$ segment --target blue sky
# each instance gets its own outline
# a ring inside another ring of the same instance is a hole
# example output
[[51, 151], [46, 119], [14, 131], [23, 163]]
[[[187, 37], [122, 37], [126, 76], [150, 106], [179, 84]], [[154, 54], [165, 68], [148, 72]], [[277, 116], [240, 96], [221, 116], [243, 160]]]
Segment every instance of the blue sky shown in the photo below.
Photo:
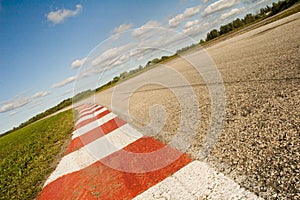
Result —
[[[0, 102], [0, 119], [1, 123], [0, 134], [55, 105], [67, 98], [72, 96], [75, 88], [75, 92], [99, 86], [121, 72], [134, 68], [140, 64], [144, 65], [146, 61], [157, 56], [169, 54], [165, 51], [155, 51], [148, 47], [162, 48], [162, 43], [169, 51], [173, 52], [180, 48], [198, 41], [205, 36], [208, 31], [239, 17], [243, 17], [246, 13], [254, 12], [259, 8], [271, 3], [272, 0], [185, 0], [85, 0], [78, 1], [58, 0], [32, 1], [0, 0], [0, 87], [1, 91]], [[189, 38], [180, 43], [175, 43], [169, 38], [177, 39], [181, 37]], [[155, 37], [163, 32], [167, 34]], [[93, 81], [86, 77], [94, 77]], [[168, 39], [168, 45], [163, 44]]]

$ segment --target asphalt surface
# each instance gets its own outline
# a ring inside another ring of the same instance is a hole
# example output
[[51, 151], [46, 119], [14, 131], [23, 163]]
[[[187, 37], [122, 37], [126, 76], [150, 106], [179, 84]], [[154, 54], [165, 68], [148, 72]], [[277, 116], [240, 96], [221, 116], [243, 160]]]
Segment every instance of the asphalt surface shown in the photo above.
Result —
[[[186, 152], [194, 158], [205, 162], [218, 171], [229, 177], [246, 189], [265, 199], [300, 199], [300, 64], [300, 12], [291, 16], [211, 46], [205, 51], [199, 49], [175, 59], [122, 83], [116, 87], [97, 94], [95, 98], [96, 102], [109, 108], [123, 119], [139, 130], [175, 147]], [[207, 138], [211, 139], [209, 143]]]

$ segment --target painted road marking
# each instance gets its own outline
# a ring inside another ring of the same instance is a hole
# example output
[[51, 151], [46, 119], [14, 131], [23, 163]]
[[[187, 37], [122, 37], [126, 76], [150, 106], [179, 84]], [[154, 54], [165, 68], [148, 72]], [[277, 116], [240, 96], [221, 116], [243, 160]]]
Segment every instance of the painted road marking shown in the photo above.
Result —
[[66, 154], [68, 154], [83, 147], [84, 146], [99, 138], [106, 134], [107, 134], [116, 129], [127, 123], [117, 117], [115, 118], [110, 120], [100, 126], [97, 127], [89, 131], [78, 137], [75, 137], [71, 142], [68, 149], [67, 148]]
[[107, 110], [103, 112], [94, 117], [87, 119], [81, 122], [76, 125], [75, 126], [76, 130], [77, 129], [86, 125], [96, 120], [101, 118], [106, 115], [110, 113], [110, 112], [111, 111]]
[[[160, 149], [166, 146], [166, 145], [152, 138], [147, 137], [143, 137], [125, 147], [120, 151], [115, 152], [104, 158], [83, 169], [59, 178], [47, 185], [39, 196], [39, 199], [117, 199], [131, 199], [151, 187], [163, 180], [192, 161], [187, 155], [175, 150], [169, 152], [173, 154], [179, 154], [180, 156], [177, 160], [163, 168], [158, 170], [142, 173], [130, 173], [118, 170], [108, 167], [107, 163], [113, 163], [119, 161], [116, 163], [121, 165], [125, 164], [134, 167], [137, 165], [134, 161], [123, 157], [123, 151], [139, 153], [152, 152]], [[156, 162], [160, 162], [159, 158]], [[171, 156], [167, 154], [166, 157]]]
[[67, 155], [62, 158], [56, 169], [50, 176], [47, 180], [45, 184], [46, 185], [60, 177], [67, 174], [80, 170], [109, 155], [123, 148], [133, 142], [142, 137], [143, 135], [134, 129], [128, 124], [121, 127], [102, 137], [86, 145], [82, 148]]
[[105, 109], [107, 108], [102, 107], [98, 108], [92, 112], [81, 115], [77, 122], [76, 123], [76, 124], [81, 122], [82, 121], [83, 121], [94, 116], [95, 116], [104, 111], [108, 109]]
[[74, 131], [73, 130], [73, 134], [72, 139], [73, 139], [82, 135], [86, 133], [91, 130], [96, 128], [113, 119], [117, 117], [118, 116], [113, 113], [109, 113], [99, 119], [95, 119], [89, 123], [85, 125], [80, 127]]
[[98, 105], [93, 104], [89, 106], [88, 106], [83, 109], [79, 111], [79, 114], [81, 114], [87, 111], [96, 107], [101, 107]]
[[96, 111], [103, 108], [103, 106], [99, 106], [92, 108], [88, 110], [87, 110], [84, 112], [80, 114], [78, 114], [78, 118], [81, 118], [85, 116], [85, 115], [89, 115], [94, 113]]
[[213, 199], [217, 200], [222, 199], [261, 199], [254, 194], [242, 188], [235, 182], [221, 173], [218, 173], [207, 164], [203, 162], [198, 161], [194, 161], [189, 164], [178, 171], [168, 178], [135, 197], [134, 200], [155, 199], [161, 199], [165, 198], [170, 199]]
[[256, 195], [242, 188], [231, 179], [222, 174], [217, 172], [204, 162], [194, 161], [186, 154], [179, 151], [150, 137], [146, 137], [126, 123], [120, 119], [114, 114], [100, 106], [92, 105], [78, 107], [82, 112], [81, 116], [76, 124], [76, 129], [73, 133], [72, 140], [66, 154], [62, 159], [55, 170], [47, 180], [41, 193], [39, 194], [38, 199], [155, 199], [260, 199]]
[[98, 115], [107, 110], [107, 109], [103, 107], [104, 108], [97, 108], [100, 110], [96, 110], [90, 114], [88, 114], [79, 118], [76, 122], [75, 125], [77, 125], [84, 121], [89, 119], [92, 118], [96, 117]]

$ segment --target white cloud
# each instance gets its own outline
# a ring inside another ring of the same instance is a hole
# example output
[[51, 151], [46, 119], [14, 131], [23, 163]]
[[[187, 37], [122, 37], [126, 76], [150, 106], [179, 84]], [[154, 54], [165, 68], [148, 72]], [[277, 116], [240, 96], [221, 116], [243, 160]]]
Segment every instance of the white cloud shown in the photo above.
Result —
[[72, 68], [78, 68], [86, 63], [88, 59], [87, 58], [86, 56], [85, 58], [79, 59], [74, 60], [71, 65]]
[[158, 48], [154, 48], [142, 46], [143, 47], [136, 48], [131, 51], [130, 50], [129, 56], [134, 58], [138, 61], [142, 61], [141, 60], [151, 57], [154, 54], [159, 51], [162, 51]]
[[[139, 38], [139, 42], [131, 52], [130, 56], [134, 58], [138, 61], [145, 61], [145, 59], [150, 59], [155, 57], [159, 57], [163, 55], [170, 55], [175, 53], [179, 46], [189, 40], [191, 39], [185, 35], [173, 29], [168, 29], [164, 27], [160, 24], [155, 24], [161, 26], [157, 28], [150, 28], [151, 27], [146, 25], [150, 24], [148, 23], [134, 31], [132, 35]], [[146, 27], [150, 27], [148, 28], [144, 28]]]
[[156, 21], [150, 20], [152, 21], [149, 21], [140, 27], [135, 29], [134, 31], [133, 29], [132, 36], [134, 37], [139, 38], [143, 38], [147, 37], [146, 38], [151, 35], [153, 35], [153, 30], [156, 28], [161, 28], [162, 26], [162, 24]]
[[76, 4], [76, 8], [75, 10], [61, 9], [55, 11], [51, 11], [51, 12], [47, 14], [47, 20], [53, 23], [54, 24], [58, 24], [63, 23], [66, 18], [68, 18], [76, 16], [82, 11], [82, 5], [78, 4], [77, 6]]
[[196, 25], [200, 23], [200, 21], [198, 20], [193, 20], [195, 21], [190, 21], [186, 22], [185, 28], [189, 28]]
[[1, 113], [5, 112], [10, 111], [23, 106], [29, 103], [30, 103], [30, 99], [26, 98], [23, 99], [13, 100], [9, 102], [2, 104], [0, 108], [0, 113]]
[[209, 27], [210, 25], [210, 23], [209, 22], [205, 22], [203, 25], [203, 27]]
[[170, 25], [168, 26], [174, 28], [180, 25], [180, 23], [186, 19], [191, 17], [195, 15], [200, 12], [201, 7], [199, 6], [195, 6], [197, 7], [192, 7], [185, 9], [184, 13], [179, 14], [169, 20], [168, 24]]
[[131, 56], [127, 53], [128, 54], [122, 54], [113, 60], [111, 64], [112, 67], [115, 66], [124, 64], [129, 61], [130, 57]]
[[11, 116], [12, 116], [18, 113], [18, 111], [13, 111], [8, 114]]
[[173, 18], [168, 21], [170, 22], [168, 22], [170, 27], [174, 28], [180, 25], [181, 22], [185, 19], [184, 14], [180, 14], [178, 15]]
[[120, 33], [128, 30], [133, 27], [133, 24], [131, 23], [127, 24], [122, 24], [118, 27], [114, 29], [114, 33]]
[[238, 2], [239, 4], [239, 0], [219, 0], [211, 4], [206, 8], [205, 9], [203, 15], [203, 16], [207, 16], [208, 15], [216, 12], [219, 11], [229, 8], [237, 4]]
[[71, 83], [76, 80], [77, 77], [76, 76], [72, 76], [70, 77], [69, 77], [62, 81], [58, 83], [52, 85], [53, 88], [59, 88], [64, 86], [70, 83]]
[[[50, 92], [46, 91], [40, 91], [42, 92], [38, 92], [31, 96], [24, 97], [20, 97], [18, 94], [14, 99], [12, 99], [6, 102], [2, 102], [0, 108], [0, 113], [2, 113], [14, 110], [18, 108], [22, 107], [32, 102], [36, 99], [38, 99], [42, 97], [44, 97], [50, 94]], [[17, 113], [17, 111], [15, 111], [11, 112], [11, 115], [13, 115]]]
[[107, 65], [110, 65], [115, 62], [116, 62], [116, 58], [117, 59], [127, 51], [131, 48], [133, 47], [133, 43], [129, 43], [127, 44], [122, 46], [109, 49], [105, 51], [100, 55], [93, 60], [92, 62], [92, 66], [96, 66], [101, 64], [101, 66], [110, 67]]
[[246, 10], [246, 8], [245, 7], [238, 9], [239, 8], [235, 8], [230, 11], [226, 13], [223, 13], [220, 18], [222, 20], [226, 19], [237, 14], [241, 13], [241, 12]]
[[201, 26], [197, 25], [195, 25], [190, 27], [189, 27], [182, 30], [183, 33], [187, 35], [191, 35], [190, 36], [192, 35], [199, 34], [200, 30], [201, 30]]
[[198, 14], [200, 10], [200, 6], [196, 6], [198, 7], [193, 7], [187, 8], [184, 12], [184, 14], [186, 18], [191, 17], [197, 14], [197, 12]]
[[133, 23], [128, 23], [130, 24], [122, 24], [114, 29], [113, 32], [112, 39], [116, 40], [120, 38], [122, 32], [126, 31], [132, 28], [133, 27]]
[[38, 92], [33, 95], [32, 98], [37, 98], [46, 96], [50, 94], [50, 92], [48, 91], [40, 91], [42, 92]]
[[245, 3], [250, 4], [257, 4], [255, 5], [260, 4], [264, 2], [266, 2], [269, 0], [244, 0]]

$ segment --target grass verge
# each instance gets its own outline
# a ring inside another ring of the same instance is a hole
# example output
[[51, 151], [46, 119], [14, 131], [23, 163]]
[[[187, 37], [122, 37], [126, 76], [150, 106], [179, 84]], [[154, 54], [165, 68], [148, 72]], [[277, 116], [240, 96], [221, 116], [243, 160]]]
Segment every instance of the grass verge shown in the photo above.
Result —
[[55, 166], [51, 166], [55, 158], [59, 153], [63, 145], [73, 129], [73, 114], [71, 109], [51, 117], [29, 125], [11, 133], [0, 138], [0, 199], [34, 199], [40, 190], [46, 175], [47, 175], [53, 171]]

